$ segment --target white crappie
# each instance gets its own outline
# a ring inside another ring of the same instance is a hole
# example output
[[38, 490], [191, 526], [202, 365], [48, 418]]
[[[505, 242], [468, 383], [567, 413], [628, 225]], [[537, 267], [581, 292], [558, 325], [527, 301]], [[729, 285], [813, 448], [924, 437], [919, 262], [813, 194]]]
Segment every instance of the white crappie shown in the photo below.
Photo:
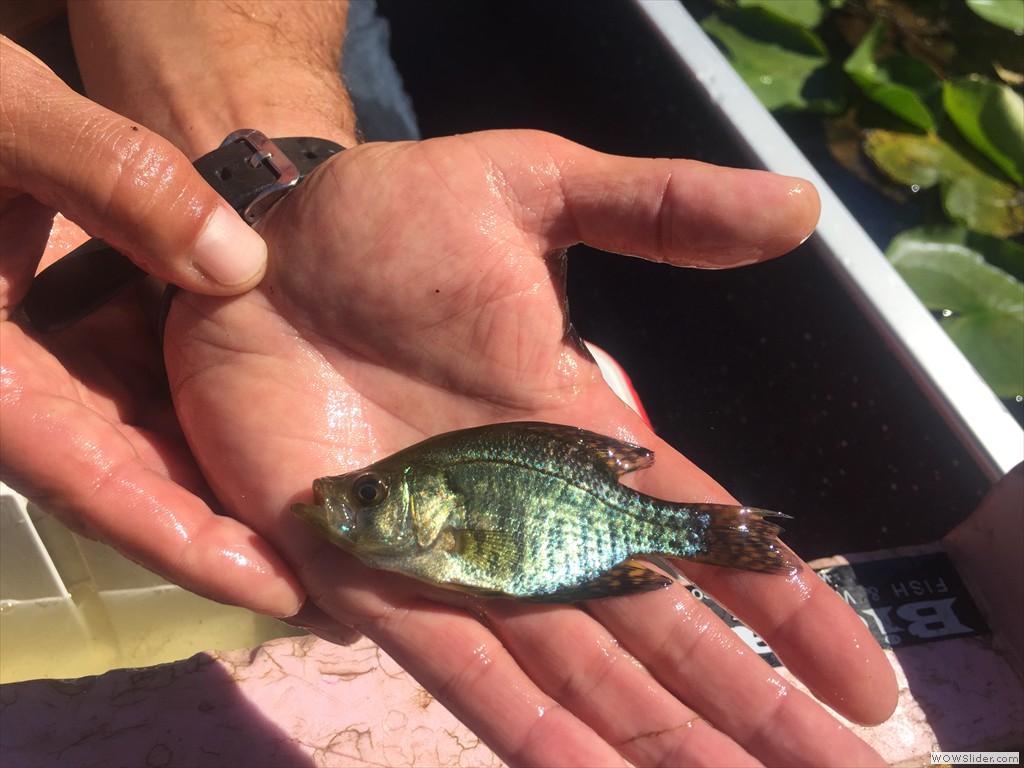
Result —
[[313, 481], [315, 504], [294, 504], [294, 512], [330, 540], [371, 566], [402, 573], [434, 584], [467, 592], [552, 602], [564, 602], [649, 590], [667, 585], [671, 580], [635, 559], [671, 557], [767, 573], [793, 573], [799, 566], [778, 543], [779, 527], [764, 518], [777, 513], [740, 506], [667, 502], [638, 492], [619, 483], [622, 474], [651, 466], [655, 456], [647, 449], [577, 428], [536, 422], [513, 422], [456, 431], [433, 437], [362, 469]]

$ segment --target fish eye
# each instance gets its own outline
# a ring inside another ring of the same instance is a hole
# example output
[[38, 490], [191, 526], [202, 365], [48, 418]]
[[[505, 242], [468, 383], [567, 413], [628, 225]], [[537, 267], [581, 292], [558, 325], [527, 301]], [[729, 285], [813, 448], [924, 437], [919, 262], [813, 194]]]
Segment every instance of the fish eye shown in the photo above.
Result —
[[352, 487], [352, 495], [359, 504], [366, 507], [378, 505], [387, 499], [389, 489], [383, 478], [374, 474], [367, 474], [357, 478]]

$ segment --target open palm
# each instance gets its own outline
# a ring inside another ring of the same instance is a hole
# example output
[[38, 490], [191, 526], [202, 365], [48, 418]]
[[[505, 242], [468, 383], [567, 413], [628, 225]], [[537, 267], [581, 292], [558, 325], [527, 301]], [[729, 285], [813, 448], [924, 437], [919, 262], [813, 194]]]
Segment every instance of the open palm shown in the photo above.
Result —
[[[266, 218], [261, 230], [271, 249], [269, 273], [259, 289], [231, 300], [180, 294], [167, 321], [165, 355], [176, 409], [196, 458], [221, 502], [242, 521], [273, 543], [300, 578], [312, 601], [299, 618], [329, 636], [350, 625], [374, 639], [508, 761], [530, 764], [707, 764], [871, 762], [878, 758], [809, 698], [792, 689], [679, 585], [658, 592], [573, 606], [536, 606], [453, 595], [393, 574], [373, 571], [305, 529], [289, 512], [291, 502], [308, 499], [311, 479], [356, 468], [435, 433], [485, 423], [526, 419], [572, 424], [639, 443], [657, 451], [657, 464], [629, 480], [644, 491], [669, 499], [732, 501], [724, 490], [656, 436], [608, 388], [567, 324], [562, 281], [565, 247], [577, 242], [681, 265], [713, 267], [736, 266], [785, 253], [808, 234], [817, 216], [817, 198], [808, 185], [789, 179], [680, 161], [627, 159], [601, 155], [546, 134], [494, 131], [413, 144], [364, 145], [334, 158]], [[704, 566], [686, 572], [749, 623], [821, 698], [855, 721], [870, 722], [889, 716], [896, 694], [891, 671], [859, 619], [807, 570], [789, 579]]]

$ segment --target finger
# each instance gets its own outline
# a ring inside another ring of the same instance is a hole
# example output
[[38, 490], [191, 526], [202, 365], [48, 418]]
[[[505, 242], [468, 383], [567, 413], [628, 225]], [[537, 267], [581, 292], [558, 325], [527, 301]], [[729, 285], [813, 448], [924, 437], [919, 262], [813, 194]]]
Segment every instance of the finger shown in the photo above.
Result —
[[492, 629], [521, 666], [553, 698], [581, 718], [634, 765], [717, 765], [728, 766], [759, 765], [755, 759], [725, 734], [715, 728], [652, 679], [650, 674], [593, 617], [573, 606], [524, 606], [505, 601], [491, 601], [481, 609]]
[[898, 700], [898, 691], [895, 673], [867, 626], [838, 595], [807, 568], [790, 578], [758, 578], [757, 574], [731, 572], [718, 568], [705, 567], [698, 569], [687, 569], [689, 574], [713, 593], [716, 599], [760, 635], [790, 671], [800, 678], [817, 697], [854, 722], [865, 724], [880, 724], [893, 713]]
[[882, 758], [811, 699], [790, 685], [755, 654], [705, 606], [678, 584], [666, 589], [624, 600], [591, 601], [587, 607], [665, 686], [764, 763], [783, 765], [883, 765]]
[[379, 602], [375, 611], [366, 611], [365, 600], [359, 611], [370, 616], [361, 630], [377, 643], [505, 761], [512, 765], [535, 766], [624, 765], [618, 753], [580, 720], [540, 690], [490, 631], [464, 612], [423, 600], [410, 605], [383, 607]]
[[814, 186], [804, 180], [758, 171], [726, 168], [689, 160], [628, 158], [600, 153], [547, 134], [525, 133], [522, 140], [530, 157], [551, 157], [548, 163], [505, 165], [506, 178], [522, 209], [524, 225], [544, 237], [549, 250], [583, 242], [601, 249], [681, 265], [710, 268], [735, 267], [775, 257], [793, 249], [811, 234], [820, 214], [820, 202]]
[[[784, 662], [820, 699], [854, 722], [875, 723], [883, 721], [893, 712], [898, 696], [896, 680], [890, 664], [862, 620], [806, 567], [793, 577], [771, 576], [718, 567], [685, 564], [685, 573], [761, 636]], [[658, 497], [730, 503], [737, 502], [722, 490], [695, 483], [694, 466], [661, 440], [654, 438], [646, 442], [659, 458], [654, 471], [640, 479], [643, 491]], [[693, 488], [701, 488], [704, 495], [697, 499]]]
[[184, 155], [156, 134], [79, 96], [58, 79], [43, 63], [5, 38], [0, 38], [0, 88], [4, 94], [0, 109], [0, 166], [4, 186], [28, 194], [78, 223], [92, 235], [106, 240], [151, 274], [194, 292], [218, 295], [237, 294], [259, 283], [266, 268], [266, 244], [197, 173]]
[[[42, 394], [26, 385], [22, 372], [5, 366], [0, 414], [4, 426], [0, 433], [0, 451], [4, 480], [84, 534], [113, 545], [131, 559], [190, 590], [219, 601], [239, 605], [274, 616], [290, 616], [298, 611], [305, 596], [294, 575], [267, 542], [236, 520], [215, 515], [205, 503], [144, 463], [117, 427], [95, 411], [74, 400], [71, 393]], [[3, 343], [4, 356], [19, 354], [18, 346], [29, 342], [4, 328]]]
[[539, 689], [488, 629], [461, 607], [439, 603], [421, 596], [425, 587], [406, 577], [373, 569], [300, 529], [287, 545], [312, 603], [324, 613], [308, 612], [319, 625], [324, 614], [372, 639], [507, 763], [514, 765], [558, 766], [587, 765], [611, 766], [624, 764], [622, 758], [596, 733]]
[[[14, 307], [21, 301], [41, 263], [41, 257], [49, 250], [47, 246], [55, 220], [55, 211], [26, 195], [19, 195], [13, 199], [0, 203], [0, 225], [3, 229], [3, 236], [0, 240], [0, 321], [6, 320]], [[7, 222], [17, 222], [13, 226]]]
[[337, 645], [347, 646], [363, 638], [361, 633], [330, 616], [308, 598], [300, 610], [294, 615], [286, 619], [286, 623], [306, 630]]

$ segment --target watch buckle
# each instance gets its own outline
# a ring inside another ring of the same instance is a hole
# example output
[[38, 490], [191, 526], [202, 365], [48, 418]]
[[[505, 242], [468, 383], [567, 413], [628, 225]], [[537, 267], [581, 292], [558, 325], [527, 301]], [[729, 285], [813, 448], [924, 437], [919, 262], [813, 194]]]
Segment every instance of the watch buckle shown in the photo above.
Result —
[[246, 222], [253, 226], [272, 205], [297, 184], [300, 178], [300, 173], [294, 164], [288, 157], [273, 141], [260, 131], [253, 129], [242, 129], [229, 134], [222, 143], [222, 147], [235, 143], [244, 143], [254, 152], [247, 162], [254, 168], [263, 166], [275, 176], [276, 181], [256, 197], [240, 212]]

